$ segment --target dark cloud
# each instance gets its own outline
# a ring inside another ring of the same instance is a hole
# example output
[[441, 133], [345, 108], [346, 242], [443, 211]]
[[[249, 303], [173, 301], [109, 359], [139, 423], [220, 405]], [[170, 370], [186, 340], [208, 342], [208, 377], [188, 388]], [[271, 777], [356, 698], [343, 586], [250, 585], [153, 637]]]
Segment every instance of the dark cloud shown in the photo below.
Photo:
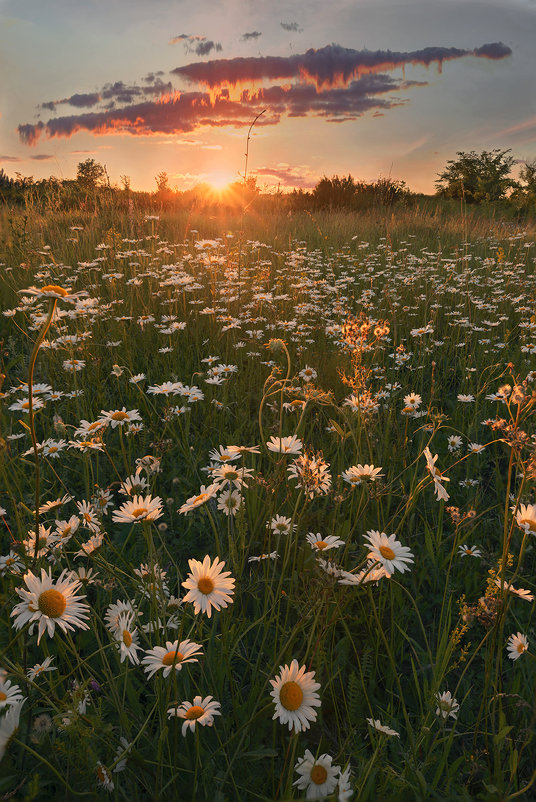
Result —
[[4, 162], [17, 163], [21, 161], [20, 157], [5, 155], [0, 155], [0, 162]]
[[164, 75], [164, 71], [161, 70], [153, 72], [149, 72], [142, 80], [147, 83], [154, 83], [157, 77]]
[[213, 51], [218, 52], [222, 52], [222, 47], [221, 43], [216, 43], [212, 40], [208, 40], [197, 43], [192, 49], [199, 56], [204, 56], [208, 55]]
[[316, 185], [317, 179], [306, 166], [292, 167], [286, 164], [279, 164], [274, 167], [262, 167], [254, 171], [254, 175], [258, 178], [260, 177], [268, 179], [266, 183], [273, 184], [281, 184], [286, 187], [307, 188], [311, 188]]
[[118, 81], [112, 84], [106, 84], [100, 92], [86, 93], [75, 93], [69, 97], [53, 101], [49, 101], [41, 104], [40, 109], [54, 111], [58, 105], [68, 105], [78, 108], [91, 108], [106, 100], [121, 103], [130, 103], [138, 98], [149, 95], [157, 96], [174, 91], [171, 82], [164, 82], [155, 74], [150, 74], [143, 79], [145, 83], [149, 82], [149, 86], [127, 85], [122, 81]]
[[54, 158], [54, 156], [50, 154], [35, 154], [37, 155], [30, 156], [30, 159], [38, 161], [41, 161], [50, 160]]
[[431, 47], [409, 52], [354, 50], [334, 44], [315, 50], [311, 49], [302, 54], [296, 54], [285, 57], [270, 56], [256, 57], [241, 57], [230, 59], [217, 59], [206, 62], [197, 62], [173, 69], [172, 73], [193, 82], [201, 83], [213, 88], [227, 83], [233, 85], [246, 82], [265, 80], [298, 79], [311, 82], [320, 87], [343, 85], [362, 74], [390, 70], [410, 64], [428, 66], [436, 62], [440, 67], [445, 61], [470, 56], [486, 58], [503, 58], [511, 54], [511, 49], [500, 43], [492, 43], [475, 50], [464, 50], [456, 48]]
[[261, 32], [255, 31], [251, 31], [253, 32], [248, 32], [244, 33], [241, 37], [242, 41], [255, 40], [259, 38], [262, 34]]
[[296, 22], [284, 23], [286, 22], [280, 22], [280, 26], [285, 30], [289, 32], [302, 32], [303, 30], [304, 29], [300, 28], [298, 23]]

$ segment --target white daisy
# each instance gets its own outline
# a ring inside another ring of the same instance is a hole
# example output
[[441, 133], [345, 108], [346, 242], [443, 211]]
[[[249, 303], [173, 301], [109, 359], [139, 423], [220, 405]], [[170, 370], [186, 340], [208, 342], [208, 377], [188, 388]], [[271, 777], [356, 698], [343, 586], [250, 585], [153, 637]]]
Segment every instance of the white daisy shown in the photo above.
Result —
[[6, 707], [12, 706], [17, 704], [23, 700], [23, 696], [18, 685], [12, 685], [11, 680], [2, 679], [0, 676], [0, 710]]
[[381, 732], [390, 736], [400, 737], [399, 733], [391, 728], [385, 725], [381, 724], [380, 720], [376, 720], [372, 718], [367, 718], [367, 721], [371, 727], [373, 727], [376, 731]]
[[183, 664], [193, 662], [198, 662], [197, 655], [202, 654], [202, 646], [187, 639], [180, 642], [176, 640], [172, 642], [167, 641], [165, 648], [158, 646], [146, 651], [146, 656], [141, 660], [149, 679], [159, 670], [163, 668], [163, 677], [166, 678], [171, 672], [173, 668], [179, 672], [182, 668]]
[[135, 523], [144, 520], [154, 521], [163, 515], [162, 504], [162, 499], [158, 496], [154, 498], [150, 495], [144, 497], [140, 495], [135, 495], [132, 499], [123, 503], [120, 508], [112, 513], [112, 521], [122, 523]]
[[202, 563], [194, 559], [189, 560], [190, 573], [187, 578], [182, 584], [188, 591], [182, 601], [194, 603], [194, 613], [204, 612], [210, 619], [213, 606], [218, 611], [233, 602], [232, 596], [234, 592], [235, 579], [230, 576], [230, 572], [222, 570], [226, 563], [216, 558], [211, 566], [211, 558], [207, 554]]
[[299, 454], [303, 447], [303, 442], [294, 435], [290, 436], [281, 438], [272, 436], [266, 444], [269, 451], [287, 454]]
[[274, 680], [270, 680], [273, 689], [270, 693], [275, 704], [274, 721], [277, 717], [283, 725], [288, 724], [289, 729], [298, 732], [308, 729], [311, 721], [316, 721], [317, 713], [313, 708], [320, 706], [321, 702], [317, 692], [321, 685], [314, 681], [315, 672], [306, 672], [305, 666], [299, 667], [297, 659], [293, 659], [290, 666], [280, 666], [280, 675]]
[[388, 536], [384, 533], [376, 530], [369, 530], [364, 539], [369, 541], [371, 548], [368, 557], [379, 561], [385, 569], [391, 575], [396, 569], [403, 573], [408, 569], [407, 563], [414, 563], [413, 555], [409, 548], [403, 546], [396, 538], [394, 534]]
[[179, 706], [168, 710], [168, 718], [177, 717], [184, 719], [181, 731], [184, 737], [189, 728], [193, 732], [197, 725], [208, 726], [212, 726], [214, 717], [221, 714], [220, 708], [221, 704], [213, 700], [213, 696], [208, 696], [204, 698], [200, 696], [195, 696], [192, 703], [185, 701]]
[[340, 771], [340, 766], [332, 765], [333, 758], [327, 754], [323, 754], [316, 759], [309, 750], [306, 750], [303, 758], [300, 758], [295, 765], [295, 770], [300, 777], [292, 784], [302, 790], [306, 790], [306, 799], [320, 799], [331, 795], [335, 789]]
[[446, 692], [436, 694], [436, 699], [438, 706], [435, 712], [437, 716], [441, 717], [445, 720], [451, 717], [455, 719], [457, 718], [457, 714], [459, 710], [459, 704], [455, 698], [453, 698], [450, 691], [444, 691]]
[[307, 541], [311, 546], [314, 551], [327, 551], [345, 544], [345, 542], [333, 535], [324, 537], [319, 533], [315, 534], [310, 532], [306, 537]]
[[508, 657], [512, 660], [517, 660], [526, 651], [528, 651], [528, 640], [525, 635], [519, 632], [516, 635], [512, 634], [508, 640], [507, 648], [508, 652]]
[[179, 508], [178, 512], [181, 514], [187, 514], [192, 510], [206, 503], [211, 498], [212, 498], [219, 489], [219, 486], [216, 482], [206, 487], [202, 485], [197, 495], [191, 497]]

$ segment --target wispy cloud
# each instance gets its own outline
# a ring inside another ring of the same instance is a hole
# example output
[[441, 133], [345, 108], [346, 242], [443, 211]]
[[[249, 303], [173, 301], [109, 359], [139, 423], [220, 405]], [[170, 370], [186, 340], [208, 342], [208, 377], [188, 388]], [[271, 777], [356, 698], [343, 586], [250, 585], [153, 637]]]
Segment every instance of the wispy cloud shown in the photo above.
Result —
[[171, 45], [181, 42], [184, 44], [185, 50], [188, 53], [193, 52], [199, 56], [204, 56], [209, 55], [212, 51], [219, 52], [223, 51], [221, 43], [208, 40], [205, 36], [197, 35], [191, 35], [183, 33], [171, 38], [168, 43]]
[[259, 38], [262, 34], [261, 32], [257, 31], [251, 31], [253, 32], [248, 32], [244, 33], [241, 37], [242, 41], [255, 40]]
[[280, 26], [285, 30], [289, 32], [302, 32], [303, 30], [299, 25], [297, 22], [280, 22]]

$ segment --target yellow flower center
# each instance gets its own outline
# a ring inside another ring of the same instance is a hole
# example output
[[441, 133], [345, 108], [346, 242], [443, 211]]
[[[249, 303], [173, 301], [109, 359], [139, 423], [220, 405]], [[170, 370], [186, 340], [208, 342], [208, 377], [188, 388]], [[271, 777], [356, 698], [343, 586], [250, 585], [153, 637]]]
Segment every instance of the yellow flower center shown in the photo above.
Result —
[[230, 460], [231, 458], [232, 457], [224, 454], [219, 457], [220, 462], [225, 462]]
[[166, 666], [170, 666], [174, 664], [180, 664], [184, 658], [183, 654], [177, 651], [171, 651], [166, 653], [162, 659], [162, 663]]
[[128, 415], [126, 412], [120, 411], [116, 411], [111, 415], [111, 419], [116, 421], [120, 421], [128, 419]]
[[317, 549], [321, 550], [325, 549], [328, 545], [326, 541], [322, 540], [320, 541], [316, 541], [314, 544], [314, 545]]
[[28, 409], [29, 407], [29, 401], [25, 401], [27, 402], [23, 402], [22, 407], [24, 409]]
[[523, 642], [519, 642], [516, 648], [519, 654], [523, 653], [525, 650], [525, 646]]
[[380, 546], [379, 549], [380, 552], [383, 557], [388, 560], [393, 560], [395, 557], [395, 553], [390, 547], [386, 546]]
[[139, 507], [132, 511], [131, 515], [136, 518], [137, 518], [144, 514], [148, 512], [147, 508], [141, 507]]
[[322, 785], [326, 780], [328, 776], [327, 771], [325, 767], [319, 764], [315, 764], [311, 770], [310, 777], [313, 782], [318, 785]]
[[527, 518], [524, 518], [520, 519], [519, 524], [522, 528], [526, 526], [531, 532], [536, 532], [536, 521], [535, 519]]
[[214, 589], [214, 583], [210, 577], [201, 577], [198, 581], [198, 590], [205, 595], [209, 595]]
[[51, 618], [57, 618], [61, 617], [65, 610], [67, 605], [64, 595], [58, 590], [52, 588], [40, 593], [38, 600], [38, 608], [43, 614]]
[[186, 713], [185, 718], [189, 720], [195, 720], [200, 718], [205, 712], [204, 708], [200, 706], [195, 705], [190, 707]]
[[49, 447], [49, 449], [48, 453], [54, 453], [58, 451], [58, 448], [55, 446], [51, 446], [53, 447]]
[[285, 523], [277, 523], [275, 527], [276, 530], [282, 532], [286, 530], [287, 528], [287, 524]]
[[83, 516], [84, 520], [89, 523], [92, 521], [92, 515], [86, 512], [82, 514], [84, 515]]
[[0, 702], [2, 702], [6, 701], [7, 697], [7, 694], [3, 693], [5, 692], [0, 691]]
[[49, 292], [53, 292], [62, 297], [68, 296], [68, 291], [60, 286], [51, 284], [52, 285], [47, 285], [41, 288], [41, 292], [44, 293]]
[[128, 631], [129, 630], [123, 630], [122, 637], [123, 642], [127, 648], [131, 646], [133, 639], [131, 635]]
[[102, 426], [102, 423], [100, 422], [94, 422], [88, 426], [88, 431], [91, 431]]
[[195, 498], [193, 502], [194, 504], [198, 504], [204, 501], [208, 496], [208, 494], [206, 493], [202, 493], [196, 497]]
[[300, 707], [303, 701], [303, 693], [302, 689], [298, 683], [294, 681], [288, 681], [281, 686], [279, 696], [281, 705], [287, 710], [294, 711]]

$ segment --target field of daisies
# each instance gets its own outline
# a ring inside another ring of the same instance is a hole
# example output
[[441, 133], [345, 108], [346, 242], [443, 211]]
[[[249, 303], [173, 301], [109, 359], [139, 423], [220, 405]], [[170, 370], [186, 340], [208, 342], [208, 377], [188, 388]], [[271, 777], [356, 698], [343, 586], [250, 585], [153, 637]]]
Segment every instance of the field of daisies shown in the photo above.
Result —
[[380, 226], [363, 231], [356, 216], [336, 235], [300, 236], [300, 220], [286, 238], [223, 228], [216, 236], [152, 216], [106, 221], [80, 214], [49, 228], [37, 221], [30, 238], [4, 240], [1, 262], [0, 371], [0, 800], [142, 800], [527, 800], [536, 798], [536, 632], [534, 617], [536, 434], [536, 250], [533, 234], [514, 228], [440, 237]]

